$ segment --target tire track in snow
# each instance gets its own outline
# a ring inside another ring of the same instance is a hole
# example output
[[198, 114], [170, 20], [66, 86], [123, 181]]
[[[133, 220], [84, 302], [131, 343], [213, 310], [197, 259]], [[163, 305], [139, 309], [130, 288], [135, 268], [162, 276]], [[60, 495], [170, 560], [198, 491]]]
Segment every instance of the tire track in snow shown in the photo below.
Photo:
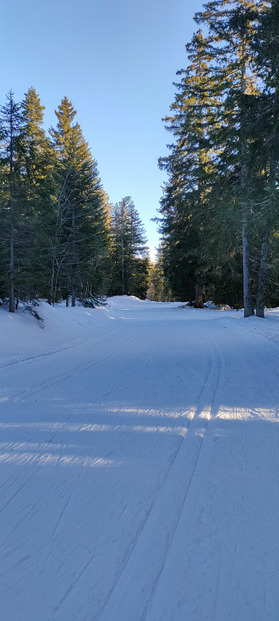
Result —
[[96, 556], [93, 553], [83, 567], [79, 573], [75, 578], [74, 583], [70, 584], [66, 591], [54, 608], [53, 612], [54, 614], [58, 613], [61, 607], [64, 602], [69, 596], [80, 580]]
[[[138, 330], [136, 334], [131, 338], [126, 340], [105, 355], [96, 360], [85, 363], [76, 367], [67, 373], [63, 373], [50, 380], [34, 385], [30, 391], [26, 390], [21, 392], [16, 393], [13, 397], [19, 400], [27, 398], [43, 390], [66, 380], [76, 373], [80, 373], [90, 368], [102, 363], [115, 356], [124, 348], [125, 348], [142, 336], [145, 331], [145, 328]], [[17, 489], [8, 499], [2, 507], [0, 507], [0, 513], [2, 513], [18, 495], [36, 475], [40, 471], [41, 467], [40, 465]], [[59, 433], [57, 430], [52, 436], [52, 441]]]
[[[80, 365], [69, 372], [62, 374], [50, 381], [40, 383], [33, 387], [32, 391], [27, 392], [17, 393], [17, 397], [21, 396], [25, 398], [34, 393], [44, 389], [57, 383], [63, 381], [75, 373], [79, 373], [92, 367], [102, 363], [113, 357], [117, 356], [121, 350], [129, 348], [130, 344], [142, 338], [145, 328], [136, 331], [131, 338], [122, 341], [120, 345], [111, 350], [105, 355], [95, 360]], [[58, 516], [55, 524], [49, 536], [49, 543], [52, 547], [58, 528], [62, 527], [66, 512], [67, 512], [71, 502], [85, 468], [85, 462], [80, 469], [71, 488], [68, 493], [66, 500]], [[75, 586], [94, 559], [94, 556], [92, 555], [80, 572], [56, 605], [54, 612], [58, 612], [59, 608], [71, 593]], [[40, 469], [40, 466], [32, 474], [15, 492], [8, 500], [2, 509], [3, 511], [28, 484], [31, 479], [36, 476]], [[25, 594], [25, 602], [37, 578], [37, 573], [31, 581]], [[28, 513], [28, 518], [42, 501], [41, 497], [39, 501], [32, 506]], [[12, 532], [14, 532], [20, 528], [22, 521], [20, 521]], [[42, 565], [48, 560], [49, 554], [46, 553], [45, 558], [41, 563]], [[11, 532], [2, 544], [3, 546], [10, 539]], [[93, 444], [87, 457], [88, 458], [95, 447]], [[52, 439], [59, 433], [57, 432], [53, 434]], [[26, 515], [23, 519], [26, 519]]]
[[[0, 548], [4, 547], [16, 533], [29, 518], [45, 499], [45, 498], [53, 488], [53, 483], [46, 489], [42, 491], [42, 495], [39, 497], [37, 501], [30, 506], [23, 516], [12, 529], [6, 537], [6, 538], [2, 540], [0, 544]], [[37, 474], [38, 470], [33, 474]]]
[[39, 466], [20, 486], [6, 502], [0, 509], [0, 513], [2, 513], [9, 505], [19, 493], [23, 490], [39, 471], [41, 467]]
[[[38, 354], [31, 355], [16, 359], [17, 360], [10, 360], [1, 364], [0, 365], [0, 369], [4, 371], [9, 371], [11, 367], [23, 364], [27, 362], [49, 358], [53, 356], [58, 355], [72, 349], [83, 346], [84, 344], [88, 344], [89, 340], [86, 338], [81, 337], [69, 345], [63, 346], [62, 345], [59, 349], [55, 349], [50, 351], [42, 352]], [[91, 339], [93, 345], [98, 341], [105, 335], [108, 333], [103, 332], [102, 333], [94, 334]], [[117, 331], [114, 331], [114, 336], [116, 333], [121, 335], [124, 334], [123, 333], [120, 327], [118, 326]]]
[[[44, 567], [51, 556], [53, 548], [48, 547], [54, 544], [55, 536], [60, 525], [63, 521], [64, 517], [73, 497], [79, 482], [85, 469], [86, 463], [89, 459], [95, 445], [92, 445], [86, 460], [81, 467], [68, 494], [66, 501], [51, 532], [48, 543], [45, 549], [46, 551], [42, 558], [40, 560], [40, 564]], [[66, 592], [55, 607], [53, 612], [56, 613], [62, 604], [71, 592], [76, 584], [82, 576], [94, 558], [92, 554], [90, 558], [80, 572], [75, 578], [74, 583], [69, 586]], [[28, 599], [29, 594], [32, 590], [37, 578], [37, 574], [34, 574], [32, 579], [29, 584], [24, 596], [22, 603], [22, 608]]]
[[95, 360], [84, 363], [52, 378], [36, 384], [29, 389], [22, 391], [16, 392], [9, 397], [9, 399], [22, 400], [60, 383], [70, 378], [74, 375], [80, 373], [105, 362], [116, 355], [124, 348], [124, 349], [139, 338], [145, 331], [145, 329], [141, 329], [131, 338], [126, 340], [103, 356]]
[[10, 367], [17, 365], [23, 364], [30, 361], [46, 358], [59, 354], [72, 349], [79, 346], [83, 345], [84, 343], [88, 343], [88, 340], [82, 338], [82, 340], [66, 347], [62, 347], [56, 350], [46, 352], [42, 352], [38, 354], [31, 355], [26, 357], [6, 362], [0, 365], [0, 369], [6, 370], [10, 370]]
[[[174, 538], [180, 522], [194, 475], [200, 458], [209, 421], [216, 413], [218, 394], [223, 375], [223, 363], [215, 349], [211, 338], [203, 328], [205, 340], [208, 344], [211, 362], [208, 374], [200, 393], [197, 406], [194, 412], [185, 437], [181, 441], [170, 467], [139, 531], [127, 555], [124, 565], [120, 571], [103, 607], [99, 614], [95, 617], [96, 621], [112, 621], [112, 619], [133, 619], [133, 621], [144, 621], [162, 573], [165, 568]], [[161, 508], [164, 508], [164, 522], [161, 522]]]
[[[152, 586], [152, 590], [146, 603], [142, 614], [138, 621], [148, 621], [148, 613], [162, 575], [167, 565], [173, 543], [180, 526], [187, 525], [186, 520], [183, 522], [183, 513], [187, 504], [188, 494], [197, 469], [198, 464], [200, 460], [205, 443], [205, 438], [208, 426], [211, 420], [217, 415], [218, 409], [218, 397], [223, 378], [224, 366], [224, 362], [216, 348], [213, 340], [210, 334], [204, 333], [207, 339], [210, 348], [212, 364], [209, 374], [200, 398], [198, 406], [192, 422], [198, 423], [198, 418], [202, 417], [205, 423], [204, 433], [200, 438], [200, 442], [192, 471], [189, 476], [182, 506], [177, 515], [176, 524], [171, 536], [171, 540], [169, 545], [162, 565], [155, 581]], [[179, 541], [183, 539], [183, 534], [178, 536]], [[205, 400], [209, 401], [206, 406]]]

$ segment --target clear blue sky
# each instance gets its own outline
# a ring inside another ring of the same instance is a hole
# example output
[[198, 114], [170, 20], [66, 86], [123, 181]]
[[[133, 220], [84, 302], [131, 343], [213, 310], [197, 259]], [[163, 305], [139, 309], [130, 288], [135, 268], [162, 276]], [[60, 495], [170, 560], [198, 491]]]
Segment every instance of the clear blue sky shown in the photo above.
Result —
[[2, 66], [0, 103], [4, 105], [6, 93], [12, 88], [16, 100], [20, 101], [30, 86], [34, 86], [45, 108], [45, 128], [56, 124], [55, 110], [65, 95], [71, 100], [77, 111], [77, 120], [97, 162], [102, 184], [113, 203], [128, 195], [132, 196], [146, 229], [151, 249], [159, 243], [156, 225], [149, 220], [156, 216], [165, 176], [157, 167], [158, 158], [167, 153], [166, 145], [171, 139], [161, 120], [168, 112], [176, 91], [171, 84], [177, 79], [176, 71], [186, 65], [185, 45], [191, 38], [196, 26], [193, 21], [194, 13], [202, 8], [202, 0], [75, 0], [15, 0], [2, 3], [0, 11], [0, 33]]

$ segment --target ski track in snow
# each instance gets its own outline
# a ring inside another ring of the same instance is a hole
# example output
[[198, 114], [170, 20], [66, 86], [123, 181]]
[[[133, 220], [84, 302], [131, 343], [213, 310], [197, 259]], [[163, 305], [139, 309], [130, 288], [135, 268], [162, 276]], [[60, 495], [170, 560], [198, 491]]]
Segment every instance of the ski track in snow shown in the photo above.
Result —
[[[279, 375], [279, 318], [272, 310], [267, 320], [243, 320], [240, 313], [189, 309], [181, 310], [174, 304], [146, 303], [124, 297], [112, 298], [109, 308], [85, 313], [81, 310], [62, 309], [56, 315], [47, 309], [50, 324], [66, 319], [63, 340], [35, 347], [34, 342], [17, 356], [9, 349], [1, 362], [0, 467], [0, 573], [1, 621], [176, 621], [278, 621], [279, 542], [277, 527], [279, 516]], [[44, 331], [30, 323], [30, 334], [35, 338]]]
[[[221, 359], [217, 356], [209, 337], [203, 330], [204, 340], [209, 342], [211, 357], [209, 373], [202, 387], [197, 406], [189, 425], [186, 436], [182, 441], [168, 471], [167, 475], [141, 528], [137, 535], [129, 556], [107, 601], [101, 615], [97, 617], [98, 621], [104, 621], [108, 619], [132, 619], [135, 609], [135, 600], [139, 607], [145, 602], [142, 614], [137, 617], [141, 620], [146, 619], [146, 612], [166, 563], [168, 556], [181, 516], [202, 449], [209, 420], [215, 407], [215, 401], [222, 375]], [[142, 558], [151, 547], [154, 539], [164, 538], [165, 524], [159, 524], [160, 517], [171, 494], [173, 487], [183, 468], [187, 463], [187, 476], [184, 475], [183, 486], [173, 506], [173, 515], [168, 518], [168, 532], [162, 555], [152, 566], [152, 576], [147, 572], [143, 562], [141, 567]], [[196, 441], [193, 446], [189, 448], [188, 444], [193, 441], [193, 435]], [[129, 592], [133, 595], [129, 601]]]
[[[74, 374], [83, 372], [91, 368], [104, 362], [113, 356], [118, 354], [121, 349], [127, 347], [143, 333], [143, 329], [132, 338], [124, 341], [121, 345], [118, 345], [115, 349], [110, 351], [105, 355], [92, 361], [87, 362], [72, 368], [68, 371], [64, 373], [56, 375], [50, 379], [36, 384], [25, 390], [11, 395], [12, 398], [21, 400], [53, 386], [56, 384], [71, 378]], [[26, 358], [23, 362], [28, 362], [34, 358]], [[45, 355], [54, 356], [53, 352]], [[35, 356], [34, 359], [42, 358], [40, 356]], [[68, 350], [70, 348], [64, 348], [62, 351]]]

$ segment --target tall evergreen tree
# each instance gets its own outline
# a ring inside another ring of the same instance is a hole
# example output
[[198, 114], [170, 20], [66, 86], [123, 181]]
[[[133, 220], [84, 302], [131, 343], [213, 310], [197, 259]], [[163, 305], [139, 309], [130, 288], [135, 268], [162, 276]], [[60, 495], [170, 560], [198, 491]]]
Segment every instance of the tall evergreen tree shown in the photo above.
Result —
[[169, 301], [171, 297], [170, 285], [168, 281], [165, 276], [163, 265], [164, 260], [163, 257], [163, 243], [161, 243], [157, 251], [157, 254], [155, 263], [152, 263], [150, 269], [150, 282], [149, 286], [148, 295], [149, 299], [156, 301]]
[[71, 295], [71, 302], [74, 307], [76, 300], [76, 296], [83, 296], [87, 288], [92, 289], [92, 258], [100, 252], [100, 246], [108, 244], [106, 235], [105, 218], [96, 161], [93, 159], [78, 123], [74, 123], [76, 112], [71, 102], [65, 96], [56, 112], [58, 121], [56, 129], [51, 129], [53, 144], [57, 154], [56, 178], [57, 192], [56, 226], [55, 239], [53, 251], [53, 263], [51, 289], [51, 296], [54, 300], [59, 288], [66, 296]]
[[[278, 242], [279, 220], [278, 202], [277, 198], [279, 177], [279, 58], [279, 0], [272, 0], [271, 4], [266, 3], [265, 10], [263, 10], [252, 48], [255, 55], [255, 63], [264, 87], [263, 92], [257, 103], [257, 117], [254, 126], [257, 137], [258, 148], [255, 156], [261, 161], [261, 169], [265, 171], [265, 183], [260, 212], [261, 238], [261, 253], [257, 302], [257, 315], [264, 317], [264, 302], [267, 295], [271, 303], [277, 304], [279, 295], [279, 265], [277, 259], [279, 248]], [[273, 298], [274, 292], [276, 297], [277, 290], [277, 297]]]
[[171, 156], [159, 159], [159, 166], [169, 172], [169, 181], [165, 188], [161, 203], [161, 231], [164, 237], [163, 249], [165, 270], [174, 294], [182, 300], [195, 298], [198, 305], [198, 295], [202, 282], [202, 267], [203, 259], [201, 250], [203, 244], [205, 220], [214, 169], [214, 156], [209, 139], [209, 132], [216, 121], [216, 98], [212, 91], [210, 71], [211, 54], [207, 40], [200, 30], [193, 37], [191, 43], [186, 46], [189, 62], [187, 69], [178, 71], [181, 81], [176, 84], [177, 90], [175, 101], [171, 107], [172, 114], [166, 117], [167, 129], [172, 132], [175, 138], [175, 143], [171, 145]]
[[230, 187], [236, 203], [241, 210], [242, 236], [243, 270], [243, 290], [244, 316], [249, 316], [253, 314], [251, 262], [251, 241], [249, 236], [251, 203], [253, 199], [251, 192], [253, 185], [253, 174], [249, 158], [249, 143], [251, 138], [247, 121], [247, 111], [250, 107], [250, 98], [256, 96], [256, 78], [251, 60], [251, 42], [259, 16], [260, 10], [258, 3], [250, 0], [217, 0], [208, 4], [203, 12], [197, 18], [199, 22], [207, 24], [211, 37], [211, 44], [219, 61], [215, 71], [215, 75], [221, 87], [220, 97], [224, 102], [222, 113], [222, 119], [217, 137], [221, 148], [220, 163], [222, 169], [230, 167], [234, 175], [230, 180]]
[[2, 228], [2, 246], [1, 255], [8, 281], [6, 290], [9, 297], [9, 311], [13, 313], [15, 310], [15, 286], [18, 273], [18, 268], [17, 259], [19, 230], [21, 218], [22, 178], [19, 160], [19, 140], [21, 131], [22, 123], [21, 109], [20, 104], [14, 101], [14, 95], [11, 90], [7, 96], [7, 103], [1, 107], [1, 115], [0, 119], [1, 127], [1, 212], [3, 225]]
[[148, 273], [149, 269], [148, 250], [146, 243], [145, 230], [132, 200], [131, 197], [125, 197], [118, 203], [114, 207], [112, 211], [111, 225], [112, 239], [113, 243], [112, 248], [112, 257], [114, 269], [114, 274], [113, 283], [111, 291], [115, 294], [123, 294], [136, 295], [144, 298], [148, 287]]
[[[255, 123], [262, 100], [257, 80], [259, 72], [255, 66], [252, 50], [254, 40], [266, 3], [249, 0], [216, 0], [206, 4], [203, 11], [197, 14], [195, 18], [198, 24], [202, 24], [207, 30], [206, 39], [199, 30], [187, 48], [190, 63], [178, 87], [173, 118], [167, 118], [175, 138], [171, 156], [160, 164], [169, 171], [170, 180], [162, 200], [163, 232], [166, 240], [167, 262], [171, 255], [179, 258], [179, 253], [173, 250], [172, 237], [177, 250], [181, 249], [184, 265], [190, 264], [194, 275], [200, 275], [202, 282], [209, 286], [215, 283], [220, 288], [222, 278], [230, 278], [232, 286], [237, 286], [238, 279], [234, 277], [234, 269], [239, 270], [239, 241], [242, 236], [244, 314], [248, 316], [254, 313], [252, 296], [255, 292], [256, 279], [260, 285], [263, 263], [259, 256], [261, 247], [263, 259], [266, 240], [265, 226], [258, 226], [268, 175], [268, 164], [260, 154], [260, 142], [255, 130]], [[233, 232], [234, 244], [226, 241]], [[179, 265], [174, 263], [176, 276], [179, 271]], [[228, 233], [228, 223], [233, 224]], [[221, 277], [218, 284], [218, 272]]]
[[49, 141], [43, 128], [43, 117], [44, 109], [35, 90], [32, 86], [25, 95], [22, 105], [22, 119], [23, 123], [21, 132], [20, 149], [21, 167], [24, 172], [24, 199], [23, 203], [24, 215], [23, 229], [24, 237], [22, 264], [22, 280], [21, 285], [22, 297], [26, 296], [33, 297], [37, 295], [45, 297], [49, 294], [49, 287], [51, 263], [51, 248], [55, 214], [55, 199], [54, 195], [55, 189], [53, 179], [55, 160], [54, 154]]

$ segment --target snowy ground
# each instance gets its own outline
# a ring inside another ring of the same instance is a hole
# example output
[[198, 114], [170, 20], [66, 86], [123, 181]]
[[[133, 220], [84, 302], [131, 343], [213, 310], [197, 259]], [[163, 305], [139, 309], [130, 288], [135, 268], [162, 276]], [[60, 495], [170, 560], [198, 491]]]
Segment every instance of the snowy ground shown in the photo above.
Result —
[[0, 621], [279, 621], [279, 311], [269, 311], [266, 319], [243, 319], [242, 312], [180, 309], [178, 304], [161, 304], [124, 297], [110, 299], [109, 306], [97, 310], [42, 306], [40, 312], [45, 317], [44, 328], [32, 317], [21, 312], [13, 316], [0, 308], [1, 377], [0, 452]]

